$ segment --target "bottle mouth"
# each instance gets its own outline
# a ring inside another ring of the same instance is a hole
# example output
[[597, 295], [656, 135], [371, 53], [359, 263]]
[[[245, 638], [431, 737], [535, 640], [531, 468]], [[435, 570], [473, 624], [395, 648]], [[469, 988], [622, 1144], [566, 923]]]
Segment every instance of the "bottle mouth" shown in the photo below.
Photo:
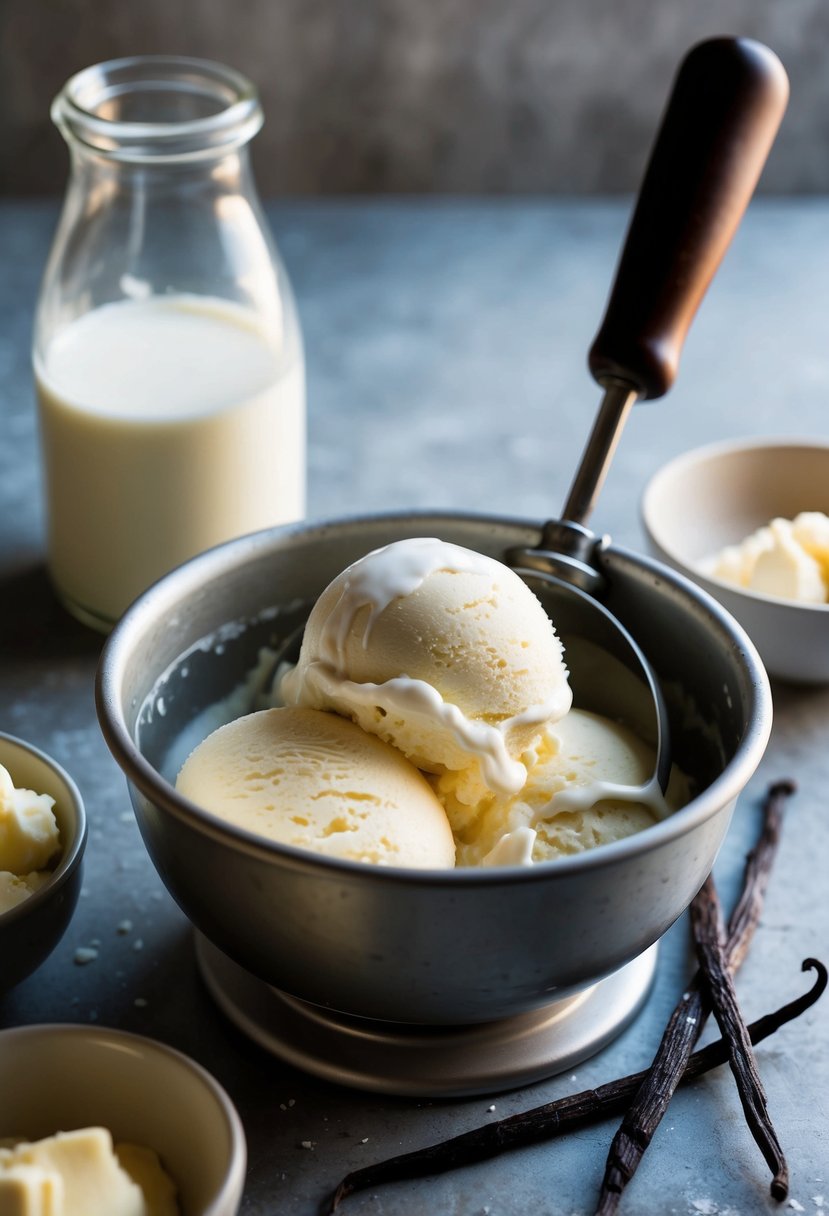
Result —
[[249, 141], [262, 126], [263, 117], [258, 94], [253, 84], [239, 72], [218, 63], [193, 58], [161, 55], [123, 58], [88, 67], [71, 77], [52, 104], [51, 117], [70, 144], [78, 143], [113, 160], [141, 163], [202, 159], [221, 155]]

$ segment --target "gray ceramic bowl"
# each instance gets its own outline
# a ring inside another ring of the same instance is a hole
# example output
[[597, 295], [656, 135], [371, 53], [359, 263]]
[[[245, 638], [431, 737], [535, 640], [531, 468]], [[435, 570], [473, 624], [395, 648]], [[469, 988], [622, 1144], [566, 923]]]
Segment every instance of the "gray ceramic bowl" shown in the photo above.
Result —
[[747, 630], [772, 676], [799, 683], [829, 683], [829, 604], [801, 604], [746, 590], [702, 573], [699, 563], [725, 546], [736, 544], [777, 516], [792, 519], [801, 511], [819, 511], [829, 515], [829, 443], [809, 438], [764, 438], [724, 441], [681, 454], [658, 471], [649, 482], [642, 499], [642, 520], [652, 552], [714, 596]]
[[298, 525], [251, 535], [205, 553], [163, 578], [130, 608], [109, 638], [99, 670], [98, 711], [105, 737], [128, 781], [144, 841], [165, 883], [195, 925], [226, 954], [267, 983], [318, 1005], [370, 1018], [438, 1025], [483, 1022], [539, 1007], [578, 990], [627, 963], [657, 940], [688, 905], [712, 866], [738, 796], [760, 760], [770, 731], [771, 705], [767, 679], [755, 651], [738, 625], [709, 597], [660, 565], [611, 546], [600, 559], [609, 579], [608, 606], [630, 627], [663, 679], [672, 714], [676, 761], [692, 775], [700, 791], [690, 804], [670, 819], [637, 836], [547, 866], [470, 871], [407, 871], [330, 860], [266, 841], [226, 825], [175, 793], [167, 758], [170, 743], [204, 707], [229, 693], [255, 664], [259, 647], [291, 630], [307, 606], [345, 565], [377, 546], [405, 536], [434, 535], [498, 557], [510, 546], [538, 543], [538, 524], [463, 515], [386, 515], [311, 526]]
[[0, 1031], [0, 1093], [14, 1097], [2, 1105], [0, 1135], [39, 1139], [59, 1131], [101, 1125], [112, 1133], [114, 1140], [142, 1144], [155, 1150], [178, 1186], [183, 1216], [235, 1216], [241, 1200], [246, 1166], [246, 1146], [241, 1122], [227, 1094], [205, 1070], [183, 1054], [150, 1039], [115, 1030], [79, 1025], [38, 1025]]
[[9, 772], [15, 785], [50, 795], [55, 801], [54, 812], [59, 826], [62, 848], [60, 859], [49, 881], [24, 902], [0, 915], [0, 992], [10, 989], [33, 972], [53, 950], [65, 932], [76, 906], [82, 879], [82, 859], [87, 837], [86, 815], [80, 794], [73, 780], [57, 763], [40, 750], [19, 739], [0, 732], [0, 762]]

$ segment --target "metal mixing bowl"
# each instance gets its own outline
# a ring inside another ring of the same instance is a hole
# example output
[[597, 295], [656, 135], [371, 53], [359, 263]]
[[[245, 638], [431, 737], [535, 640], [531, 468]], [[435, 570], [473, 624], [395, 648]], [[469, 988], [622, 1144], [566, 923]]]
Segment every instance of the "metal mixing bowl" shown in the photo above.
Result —
[[635, 958], [660, 937], [687, 906], [711, 868], [737, 799], [761, 759], [771, 727], [771, 703], [766, 674], [747, 636], [719, 605], [687, 580], [646, 559], [610, 545], [600, 557], [610, 583], [607, 605], [633, 633], [663, 681], [671, 718], [675, 762], [693, 778], [698, 792], [690, 804], [666, 821], [634, 837], [555, 863], [528, 868], [414, 872], [332, 860], [267, 841], [223, 823], [176, 794], [169, 769], [169, 746], [205, 707], [227, 695], [256, 664], [259, 649], [293, 630], [305, 609], [344, 566], [377, 546], [408, 536], [437, 536], [499, 558], [508, 547], [538, 542], [538, 524], [492, 517], [408, 514], [379, 516], [270, 530], [227, 543], [179, 567], [146, 592], [124, 615], [105, 647], [98, 678], [98, 710], [106, 740], [126, 775], [143, 839], [163, 880], [197, 929], [242, 967], [281, 990], [327, 1008], [374, 1019], [442, 1025], [484, 1022], [537, 1008], [584, 988]]

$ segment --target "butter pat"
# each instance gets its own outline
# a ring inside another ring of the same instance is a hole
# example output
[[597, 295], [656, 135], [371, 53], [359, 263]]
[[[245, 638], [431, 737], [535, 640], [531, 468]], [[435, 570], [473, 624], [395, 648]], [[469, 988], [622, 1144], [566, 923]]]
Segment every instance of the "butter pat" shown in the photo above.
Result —
[[819, 512], [802, 512], [792, 521], [776, 517], [768, 526], [758, 529], [738, 545], [728, 546], [699, 564], [702, 572], [747, 590], [800, 603], [824, 604], [829, 600], [829, 517]]
[[145, 1146], [129, 1143], [120, 1143], [115, 1145], [115, 1152], [120, 1166], [142, 1190], [148, 1216], [179, 1216], [176, 1185], [163, 1168], [156, 1153]]
[[[10, 1149], [0, 1149], [0, 1216], [177, 1216], [178, 1210], [173, 1182], [164, 1174], [156, 1155], [150, 1150], [132, 1146], [118, 1146], [125, 1158], [122, 1166], [115, 1151], [110, 1133], [104, 1128], [86, 1128], [57, 1134], [34, 1143], [20, 1142]], [[131, 1162], [136, 1163], [137, 1180], [132, 1174]], [[141, 1183], [146, 1180], [146, 1192]]]
[[55, 802], [50, 796], [14, 786], [9, 772], [0, 764], [0, 869], [19, 876], [44, 869], [58, 851], [60, 844], [58, 827], [52, 808]]
[[0, 1159], [0, 1216], [61, 1216], [63, 1210], [63, 1186], [61, 1177], [38, 1166], [20, 1163], [12, 1164], [5, 1169]]
[[821, 567], [825, 579], [829, 582], [829, 517], [820, 512], [803, 512], [796, 517], [792, 524], [794, 539], [808, 554], [816, 560]]

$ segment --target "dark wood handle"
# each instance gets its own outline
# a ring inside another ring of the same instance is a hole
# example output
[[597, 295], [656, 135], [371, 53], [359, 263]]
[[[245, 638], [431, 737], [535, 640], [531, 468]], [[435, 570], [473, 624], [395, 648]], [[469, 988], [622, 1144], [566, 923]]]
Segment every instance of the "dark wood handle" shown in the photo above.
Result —
[[624, 245], [604, 319], [589, 353], [590, 371], [601, 385], [618, 378], [633, 385], [645, 399], [660, 397], [672, 386], [688, 328], [749, 202], [784, 113], [788, 97], [788, 77], [777, 56], [764, 45], [746, 39], [716, 38], [695, 45], [681, 64], [654, 145]]

